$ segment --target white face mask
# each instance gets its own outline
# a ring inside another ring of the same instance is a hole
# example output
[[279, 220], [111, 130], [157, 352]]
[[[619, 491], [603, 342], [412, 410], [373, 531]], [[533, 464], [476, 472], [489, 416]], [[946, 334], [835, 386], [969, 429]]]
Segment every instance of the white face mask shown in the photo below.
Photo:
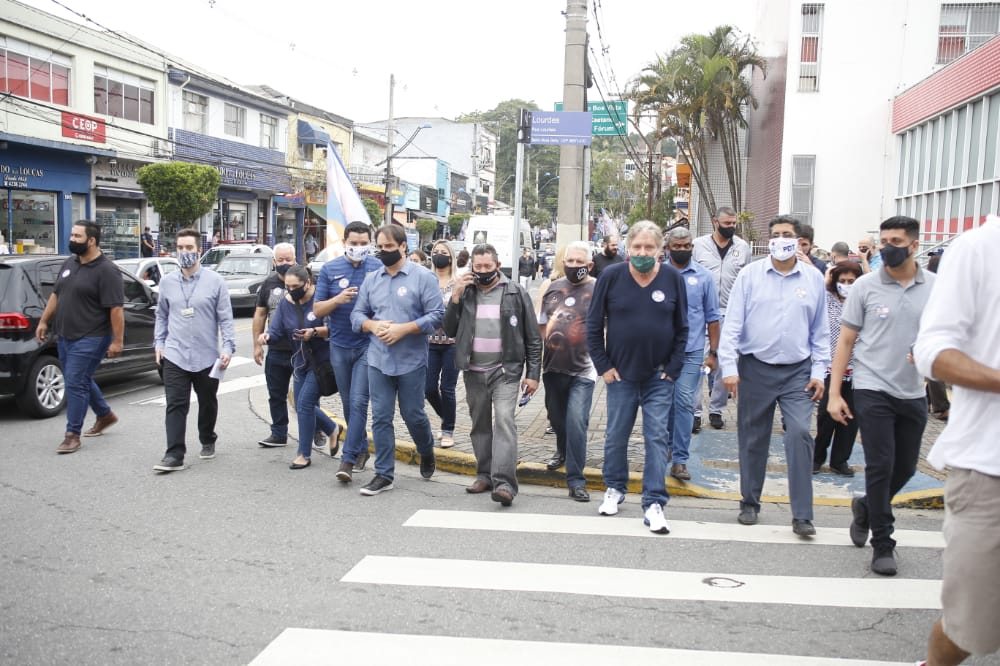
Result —
[[838, 281], [837, 286], [837, 290], [840, 296], [846, 299], [850, 290], [853, 285], [851, 284], [839, 283]]
[[769, 250], [772, 257], [778, 261], [784, 261], [789, 259], [795, 255], [798, 250], [798, 242], [796, 238], [772, 238], [769, 242]]
[[347, 246], [345, 249], [345, 253], [349, 260], [356, 262], [360, 262], [369, 256], [371, 247], [369, 244], [364, 246]]

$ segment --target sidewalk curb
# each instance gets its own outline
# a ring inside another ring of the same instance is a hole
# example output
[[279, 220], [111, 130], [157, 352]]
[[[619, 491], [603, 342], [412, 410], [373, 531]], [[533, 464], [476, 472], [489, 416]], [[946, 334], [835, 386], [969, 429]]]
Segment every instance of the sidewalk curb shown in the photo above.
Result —
[[[543, 463], [529, 462], [519, 462], [517, 466], [517, 478], [519, 483], [542, 486], [566, 488], [564, 471], [549, 471]], [[443, 471], [470, 476], [477, 476], [477, 467], [475, 456], [469, 453], [435, 447], [436, 468]], [[944, 509], [944, 490], [942, 488], [901, 493], [892, 500], [895, 507], [917, 509]], [[742, 497], [738, 494], [711, 490], [689, 482], [683, 482], [670, 477], [665, 480], [669, 495], [739, 502]], [[415, 444], [407, 440], [396, 439], [395, 457], [398, 461], [413, 465], [419, 465], [419, 457]], [[601, 470], [587, 466], [583, 471], [588, 490], [603, 491], [605, 487]], [[814, 498], [813, 505], [837, 507], [850, 507], [851, 498]], [[630, 472], [626, 492], [641, 494], [642, 484], [642, 473]], [[789, 496], [761, 496], [761, 503], [791, 504]], [[342, 427], [341, 440], [346, 433], [346, 421], [324, 409], [325, 413]], [[374, 445], [371, 431], [367, 431], [370, 452], [374, 455]], [[257, 410], [252, 409], [257, 416], [267, 423], [267, 418]], [[290, 433], [295, 426], [290, 422]]]

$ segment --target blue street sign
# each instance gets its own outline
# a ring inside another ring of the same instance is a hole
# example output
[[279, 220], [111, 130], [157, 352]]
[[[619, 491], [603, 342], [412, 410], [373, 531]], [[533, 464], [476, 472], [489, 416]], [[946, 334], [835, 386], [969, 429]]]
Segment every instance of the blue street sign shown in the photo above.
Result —
[[592, 114], [588, 112], [551, 112], [535, 111], [531, 114], [531, 145], [572, 145], [587, 146], [591, 145], [592, 129]]

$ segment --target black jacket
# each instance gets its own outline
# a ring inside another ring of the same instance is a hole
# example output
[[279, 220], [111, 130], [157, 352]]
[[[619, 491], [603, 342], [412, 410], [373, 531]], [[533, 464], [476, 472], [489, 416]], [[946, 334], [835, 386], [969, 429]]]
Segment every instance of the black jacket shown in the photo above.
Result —
[[[527, 292], [501, 273], [500, 282], [495, 288], [504, 290], [500, 306], [502, 353], [502, 360], [505, 373], [519, 378], [526, 369], [526, 379], [540, 380], [542, 341], [532, 302]], [[466, 288], [458, 304], [449, 299], [442, 326], [447, 335], [455, 338], [455, 367], [461, 370], [468, 370], [472, 349], [472, 341], [476, 318], [477, 296], [480, 290], [476, 285]]]
[[536, 261], [531, 257], [524, 257], [523, 255], [519, 258], [518, 267], [518, 275], [523, 276], [532, 277], [536, 272]]

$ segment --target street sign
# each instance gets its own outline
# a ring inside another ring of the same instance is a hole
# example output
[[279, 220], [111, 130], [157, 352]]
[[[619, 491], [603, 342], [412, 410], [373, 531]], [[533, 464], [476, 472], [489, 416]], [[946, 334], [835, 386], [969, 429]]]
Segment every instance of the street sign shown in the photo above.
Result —
[[[593, 114], [592, 131], [593, 136], [627, 135], [627, 100], [616, 100], [607, 102], [600, 101], [596, 102], [588, 102], [588, 110]], [[555, 111], [560, 112], [564, 105], [558, 101], [555, 105]]]
[[530, 115], [530, 144], [535, 145], [568, 145], [589, 146], [591, 142], [592, 114], [588, 112], [552, 112], [532, 111]]

